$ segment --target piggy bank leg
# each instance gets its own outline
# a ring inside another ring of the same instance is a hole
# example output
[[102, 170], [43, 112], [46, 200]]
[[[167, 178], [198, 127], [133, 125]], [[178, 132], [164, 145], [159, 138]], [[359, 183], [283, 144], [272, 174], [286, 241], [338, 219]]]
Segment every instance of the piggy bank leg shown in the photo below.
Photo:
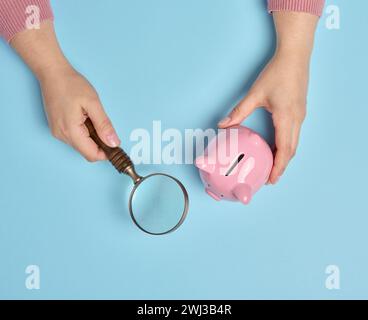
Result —
[[250, 186], [246, 184], [241, 184], [237, 186], [236, 186], [233, 192], [234, 196], [241, 202], [246, 205], [247, 204], [249, 203], [252, 197], [252, 191]]

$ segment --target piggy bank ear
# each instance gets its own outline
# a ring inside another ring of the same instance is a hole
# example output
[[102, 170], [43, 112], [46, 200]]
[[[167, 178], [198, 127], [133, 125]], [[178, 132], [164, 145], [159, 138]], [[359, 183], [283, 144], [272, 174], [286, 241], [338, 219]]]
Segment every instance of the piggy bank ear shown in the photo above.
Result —
[[252, 191], [250, 186], [244, 183], [242, 184], [237, 185], [233, 191], [234, 196], [241, 202], [246, 205], [247, 204], [249, 203], [252, 197]]
[[207, 157], [201, 156], [195, 160], [195, 166], [199, 169], [204, 171], [210, 174], [214, 172], [215, 170], [215, 165], [209, 163], [209, 159]]

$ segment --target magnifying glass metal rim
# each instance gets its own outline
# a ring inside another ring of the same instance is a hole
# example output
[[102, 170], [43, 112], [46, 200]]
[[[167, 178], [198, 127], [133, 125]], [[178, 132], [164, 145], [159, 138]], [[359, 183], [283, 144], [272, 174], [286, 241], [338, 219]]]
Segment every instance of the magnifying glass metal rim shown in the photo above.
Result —
[[[142, 231], [148, 234], [153, 235], [165, 235], [170, 233], [174, 231], [180, 227], [186, 218], [188, 213], [189, 205], [189, 199], [187, 191], [184, 186], [179, 180], [174, 177], [164, 173], [154, 173], [149, 175], [145, 177], [142, 177], [136, 173], [133, 162], [132, 161], [122, 148], [118, 147], [113, 148], [108, 146], [100, 139], [94, 126], [90, 118], [86, 118], [85, 124], [89, 132], [91, 138], [104, 152], [109, 160], [118, 172], [127, 175], [132, 179], [134, 186], [130, 194], [129, 203], [129, 211], [132, 219], [135, 225]], [[134, 194], [139, 185], [144, 181], [150, 177], [159, 175], [167, 177], [175, 181], [180, 187], [183, 193], [184, 197], [184, 209], [180, 220], [174, 227], [167, 231], [158, 233], [148, 231], [139, 225], [134, 216], [132, 206], [132, 202]]]
[[[183, 184], [179, 180], [172, 176], [164, 173], [154, 173], [141, 178], [134, 186], [130, 194], [129, 201], [129, 210], [131, 218], [136, 226], [142, 231], [148, 234], [153, 235], [165, 235], [171, 233], [176, 230], [182, 225], [186, 218], [188, 213], [189, 205], [189, 199], [187, 191]], [[181, 217], [178, 223], [172, 228], [167, 231], [163, 232], [152, 232], [145, 229], [138, 223], [134, 215], [132, 206], [133, 198], [135, 192], [142, 182], [153, 176], [164, 176], [169, 178], [175, 181], [181, 189], [183, 193], [184, 199], [184, 209], [182, 213]]]

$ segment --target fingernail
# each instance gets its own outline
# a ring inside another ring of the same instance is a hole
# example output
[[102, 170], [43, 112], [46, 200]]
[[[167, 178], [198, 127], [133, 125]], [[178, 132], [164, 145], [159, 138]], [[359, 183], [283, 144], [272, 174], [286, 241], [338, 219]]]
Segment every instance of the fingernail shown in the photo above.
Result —
[[114, 147], [118, 147], [120, 143], [120, 141], [116, 134], [114, 133], [109, 135], [106, 137], [107, 143], [108, 141], [109, 146]]
[[223, 126], [229, 123], [230, 123], [231, 119], [230, 117], [225, 117], [225, 118], [221, 120], [218, 124], [219, 126]]

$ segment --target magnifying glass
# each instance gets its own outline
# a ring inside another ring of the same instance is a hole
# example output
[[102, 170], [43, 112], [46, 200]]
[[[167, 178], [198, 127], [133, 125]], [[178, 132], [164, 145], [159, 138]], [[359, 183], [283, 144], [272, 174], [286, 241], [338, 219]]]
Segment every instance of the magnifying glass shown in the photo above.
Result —
[[109, 160], [118, 172], [130, 176], [133, 181], [134, 185], [129, 198], [129, 209], [130, 215], [135, 225], [143, 232], [153, 235], [164, 235], [173, 232], [181, 226], [187, 216], [189, 205], [188, 193], [182, 183], [177, 179], [169, 175], [162, 173], [155, 173], [142, 177], [136, 173], [133, 163], [124, 150], [118, 147], [112, 148], [106, 145], [99, 137], [89, 117], [85, 123], [89, 131], [90, 136], [94, 141], [104, 152]]

